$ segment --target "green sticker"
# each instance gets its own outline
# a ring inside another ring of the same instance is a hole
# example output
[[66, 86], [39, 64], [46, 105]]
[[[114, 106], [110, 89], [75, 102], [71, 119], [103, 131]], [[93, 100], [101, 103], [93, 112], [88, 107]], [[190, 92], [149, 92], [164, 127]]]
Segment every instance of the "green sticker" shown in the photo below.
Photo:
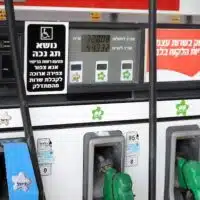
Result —
[[102, 107], [97, 107], [97, 108], [92, 110], [92, 119], [95, 120], [102, 120], [104, 113], [104, 111], [100, 108]]
[[179, 116], [186, 116], [187, 114], [187, 112], [189, 108], [189, 106], [186, 100], [181, 100], [181, 102], [180, 103], [176, 105], [176, 111], [177, 109], [176, 114]]
[[105, 76], [104, 72], [100, 72], [99, 74], [98, 72], [98, 80], [104, 81], [105, 77]]
[[131, 73], [129, 71], [125, 71], [124, 73], [123, 71], [123, 77], [125, 80], [129, 80], [131, 76]]
[[77, 73], [73, 75], [72, 79], [74, 82], [78, 82], [80, 79], [80, 75]]

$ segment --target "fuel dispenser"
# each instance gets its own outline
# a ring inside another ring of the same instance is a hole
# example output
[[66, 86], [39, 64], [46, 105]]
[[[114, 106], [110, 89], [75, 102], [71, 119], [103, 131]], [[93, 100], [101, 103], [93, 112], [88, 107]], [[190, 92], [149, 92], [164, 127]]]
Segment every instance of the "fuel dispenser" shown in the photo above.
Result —
[[[25, 87], [28, 101], [32, 108], [38, 103], [43, 107], [39, 107], [39, 111], [46, 113], [45, 109], [54, 107], [60, 99], [68, 100], [69, 95], [87, 93], [92, 93], [87, 96], [92, 97], [94, 93], [100, 93], [118, 91], [127, 92], [131, 92], [130, 88], [141, 81], [142, 73], [139, 67], [143, 61], [139, 55], [143, 55], [144, 30], [133, 24], [112, 24], [112, 28], [107, 24], [52, 22], [16, 22], [16, 32], [18, 36], [19, 46], [25, 46], [24, 51], [22, 47], [20, 52], [24, 57], [24, 68], [19, 65], [19, 68], [24, 74]], [[132, 170], [125, 169], [125, 162], [131, 162], [131, 166], [134, 166], [133, 157], [129, 157], [133, 161], [125, 161], [126, 145], [127, 136], [120, 131], [115, 131], [111, 128], [112, 131], [101, 133], [91, 132], [84, 135], [83, 141], [78, 141], [79, 146], [83, 144], [84, 148], [81, 150], [82, 158], [79, 151], [74, 156], [84, 160], [83, 168], [80, 167], [84, 177], [81, 186], [83, 185], [83, 190], [78, 190], [77, 195], [77, 200], [84, 198], [86, 200], [92, 199], [101, 200], [112, 200], [124, 198], [127, 200], [131, 200], [135, 199], [134, 185]], [[39, 170], [48, 200], [73, 198], [69, 190], [70, 184], [64, 180], [69, 178], [64, 176], [60, 187], [60, 180], [56, 176], [62, 169], [64, 174], [72, 167], [69, 164], [57, 161], [57, 167], [53, 167], [50, 158], [54, 156], [52, 147], [48, 146], [52, 140], [56, 152], [60, 150], [60, 143], [55, 142], [50, 132], [42, 139], [43, 132], [38, 136], [36, 131], [34, 131], [34, 139], [37, 146], [35, 151], [38, 158]], [[9, 76], [1, 79], [4, 86], [0, 88], [2, 96], [5, 98], [7, 91], [15, 100], [16, 84], [16, 79], [11, 67], [2, 62], [1, 64], [2, 74], [5, 70]], [[1, 57], [11, 54], [12, 41], [11, 44], [8, 39], [4, 38], [2, 33], [6, 30], [4, 24], [0, 28], [0, 38], [2, 38], [2, 46]], [[93, 120], [100, 119], [102, 111], [98, 109], [93, 111]], [[58, 83], [58, 88], [52, 88], [53, 82], [58, 77], [63, 80]], [[63, 129], [58, 127], [56, 136], [65, 138], [64, 135], [59, 136]], [[147, 194], [143, 194], [137, 189], [138, 193], [137, 196], [145, 196], [144, 200], [147, 200]], [[50, 189], [51, 182], [55, 182], [54, 190]], [[45, 57], [47, 53], [51, 54], [52, 50], [55, 50], [51, 57]], [[62, 110], [69, 109], [69, 105], [64, 105]], [[147, 176], [145, 178], [145, 190], [147, 190]], [[63, 187], [69, 188], [65, 195]], [[72, 163], [75, 158], [70, 158], [68, 161]], [[55, 114], [48, 114], [46, 119]], [[46, 151], [47, 145], [51, 152]], [[60, 156], [55, 152], [55, 158]], [[62, 139], [68, 144], [69, 140]], [[25, 35], [21, 34], [25, 29]], [[10, 103], [4, 100], [4, 104]], [[48, 153], [48, 159], [44, 156]], [[48, 107], [49, 102], [52, 106]], [[53, 39], [50, 37], [53, 33]], [[45, 126], [46, 122], [41, 125]], [[63, 41], [59, 39], [63, 37]], [[66, 135], [70, 135], [67, 131]], [[54, 95], [58, 92], [59, 95]], [[46, 75], [49, 74], [50, 78]]]
[[132, 181], [129, 175], [124, 173], [125, 153], [125, 139], [121, 131], [107, 131], [109, 132], [90, 133], [86, 133], [84, 137], [84, 164], [83, 168], [84, 180], [83, 187], [84, 194], [83, 192], [84, 199], [91, 200], [98, 200], [102, 199], [109, 200], [120, 198], [119, 199], [127, 199], [133, 200], [134, 196], [132, 190]]
[[[15, 35], [19, 42], [19, 51], [24, 58], [24, 63], [19, 64], [12, 69], [10, 64], [11, 60], [17, 61], [16, 57], [10, 57], [11, 49], [16, 55], [16, 50], [12, 45], [17, 46], [12, 34], [10, 37], [11, 43], [5, 31], [6, 24], [0, 23], [0, 78], [1, 82], [0, 91], [3, 113], [0, 119], [0, 124], [7, 124], [4, 129], [25, 127], [25, 138], [23, 132], [19, 130], [10, 135], [12, 139], [3, 141], [2, 154], [2, 163], [5, 162], [6, 170], [15, 160], [13, 156], [22, 150], [17, 151], [19, 141], [25, 142], [19, 147], [26, 153], [15, 156], [16, 160], [29, 163], [29, 169], [33, 168], [28, 176], [20, 171], [18, 176], [29, 189], [34, 186], [34, 197], [43, 195], [43, 184], [47, 200], [61, 200], [65, 199], [88, 200], [114, 200], [119, 199], [134, 200], [148, 200], [148, 195], [155, 186], [154, 181], [155, 164], [153, 154], [156, 146], [155, 141], [156, 133], [155, 104], [155, 79], [151, 87], [151, 97], [149, 97], [149, 84], [144, 82], [145, 49], [147, 24], [115, 23], [62, 22], [42, 21], [39, 17], [36, 21], [16, 22]], [[185, 198], [198, 191], [195, 187], [186, 186], [185, 176], [190, 165], [197, 172], [196, 167], [199, 162], [189, 162], [198, 157], [196, 149], [193, 153], [193, 142], [197, 145], [197, 140], [192, 139], [198, 137], [197, 126], [187, 129], [167, 130], [166, 144], [162, 140], [157, 144], [162, 146], [166, 145], [166, 150], [169, 160], [166, 161], [166, 173], [161, 177], [170, 177], [164, 186], [165, 192], [164, 198], [163, 193], [155, 199], [177, 200]], [[167, 101], [159, 101], [159, 118], [173, 118], [175, 114], [167, 114], [172, 108], [167, 109], [166, 105], [171, 104], [177, 100], [166, 99], [170, 90], [177, 91], [184, 87], [182, 82], [158, 84], [159, 92], [158, 97]], [[18, 191], [18, 185], [12, 183], [17, 181], [17, 176], [12, 176], [12, 181], [3, 186], [8, 187], [8, 194], [2, 194], [5, 196], [11, 193], [13, 188]], [[23, 120], [23, 125], [20, 120], [17, 109], [20, 106], [16, 102], [16, 88], [22, 88], [19, 93]], [[150, 67], [150, 81], [155, 78], [151, 68], [156, 66], [155, 60], [151, 58]], [[17, 68], [24, 76], [25, 86], [20, 76], [15, 76]], [[2, 170], [3, 182], [11, 175]], [[13, 140], [15, 135], [23, 135], [22, 140]], [[29, 112], [29, 104], [34, 127], [33, 132]], [[9, 30], [13, 30], [11, 24], [13, 20], [9, 19]], [[13, 117], [16, 122], [13, 126], [9, 124]], [[125, 93], [130, 95], [117, 97], [119, 93]], [[19, 188], [28, 194], [27, 187]], [[7, 101], [7, 96], [12, 96], [12, 101]], [[112, 95], [112, 99], [107, 98], [108, 93]], [[151, 98], [150, 113], [148, 102]], [[155, 41], [150, 30], [150, 38]], [[155, 53], [155, 49], [151, 46], [151, 52]], [[17, 168], [13, 163], [12, 171]], [[191, 147], [186, 151], [188, 143]], [[149, 128], [148, 123], [149, 118], [151, 123]], [[164, 23], [161, 28], [168, 26]], [[156, 190], [163, 190], [162, 186]], [[150, 167], [147, 165], [150, 158]], [[171, 87], [166, 90], [166, 85]], [[162, 126], [160, 130], [166, 130]], [[102, 132], [97, 130], [109, 130]], [[93, 128], [95, 123], [99, 124]], [[107, 122], [109, 126], [104, 127]], [[9, 144], [15, 142], [14, 146]], [[161, 114], [161, 110], [166, 114]], [[161, 158], [165, 158], [164, 153]], [[82, 99], [83, 94], [86, 98]], [[186, 96], [182, 94], [181, 98]], [[42, 184], [40, 179], [42, 175]], [[176, 99], [181, 96], [177, 95]], [[37, 155], [38, 159], [33, 156]], [[13, 154], [9, 154], [10, 150]]]
[[[114, 91], [118, 87], [117, 91], [130, 91], [130, 88], [139, 82], [142, 74], [138, 67], [143, 61], [140, 56], [143, 52], [144, 30], [139, 28], [133, 24], [113, 24], [112, 28], [107, 24], [105, 28], [102, 24], [87, 23], [83, 25], [82, 23], [70, 23], [28, 22], [24, 23], [20, 22], [16, 22], [16, 27], [14, 34], [11, 25], [14, 27], [11, 14], [9, 21], [10, 38], [5, 37], [6, 25], [2, 24], [0, 28], [4, 31], [0, 32], [1, 44], [1, 65], [1, 81], [8, 88], [1, 87], [1, 95], [6, 97], [9, 87], [9, 94], [14, 96], [17, 87], [20, 87], [20, 103], [25, 102], [26, 94], [29, 95], [28, 99], [42, 99], [47, 94], [54, 94], [57, 92], [62, 95], [103, 92], [107, 86], [109, 92]], [[121, 131], [109, 131], [102, 133], [97, 133], [93, 132], [85, 134], [83, 142], [84, 149], [82, 149], [84, 162], [83, 167], [83, 198], [86, 200], [113, 200], [125, 198], [127, 200], [134, 200], [134, 195], [133, 177], [125, 172], [125, 156], [126, 146], [125, 142], [126, 138]], [[55, 178], [49, 181], [49, 177], [45, 177], [46, 172], [50, 173], [51, 164], [48, 164], [49, 168], [43, 167], [40, 162], [44, 157], [33, 160], [37, 163], [32, 174], [40, 172], [47, 196], [47, 199], [62, 199], [66, 196], [59, 196], [60, 191], [55, 191], [56, 197], [53, 192], [47, 189], [50, 183], [57, 179]], [[29, 138], [32, 133], [31, 123], [29, 113], [29, 108], [21, 105], [24, 123], [26, 130], [26, 137]], [[10, 57], [11, 53], [18, 50], [18, 56], [24, 56], [24, 63], [17, 63], [18, 76], [15, 76], [15, 68], [16, 57]], [[37, 140], [37, 150], [32, 143], [34, 154], [38, 156], [41, 149], [38, 145], [45, 145], [40, 142], [34, 134], [35, 143]], [[35, 181], [35, 188], [37, 188], [43, 196], [43, 186], [40, 182], [40, 175]], [[24, 179], [26, 185], [31, 187], [33, 180], [26, 178], [25, 174], [19, 172], [19, 177]], [[53, 82], [58, 76], [62, 83], [57, 83], [58, 88], [52, 87]], [[25, 92], [21, 77], [21, 72], [24, 72]], [[29, 188], [19, 188], [28, 194]], [[53, 78], [47, 78], [47, 73], [51, 74]], [[20, 48], [16, 50], [17, 40]], [[53, 99], [53, 96], [48, 96], [47, 100]], [[94, 118], [100, 116], [94, 113]], [[25, 29], [25, 35], [21, 34]], [[30, 156], [30, 162], [34, 159]], [[12, 9], [10, 3], [8, 8]], [[24, 64], [24, 69], [20, 66]], [[63, 37], [63, 40], [57, 37]], [[23, 43], [25, 47], [23, 51]], [[21, 160], [17, 156], [16, 159]]]

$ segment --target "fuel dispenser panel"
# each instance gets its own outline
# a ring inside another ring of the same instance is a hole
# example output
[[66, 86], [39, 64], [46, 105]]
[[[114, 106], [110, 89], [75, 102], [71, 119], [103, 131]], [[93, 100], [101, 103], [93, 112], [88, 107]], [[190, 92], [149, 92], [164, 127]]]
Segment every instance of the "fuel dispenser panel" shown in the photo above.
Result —
[[[11, 55], [11, 45], [8, 36], [8, 31], [5, 23], [1, 22], [0, 23], [0, 84], [0, 96], [6, 95], [8, 94], [9, 95], [16, 91], [15, 77], [12, 64], [13, 66]], [[23, 23], [19, 22], [17, 22], [16, 25], [16, 30], [18, 34], [18, 36], [17, 38], [19, 43], [20, 49], [20, 51], [23, 55], [23, 37], [24, 27]], [[23, 66], [21, 66], [21, 70], [23, 70]]]
[[132, 84], [138, 82], [139, 77], [139, 73], [141, 50], [141, 30], [137, 29], [127, 30], [98, 29], [93, 28], [91, 29], [75, 29], [71, 28], [69, 32], [69, 68], [68, 75], [69, 73], [68, 85], [69, 87], [73, 85], [79, 85], [120, 84], [128, 83]]
[[7, 81], [11, 79], [14, 79], [14, 75], [12, 67], [12, 62], [10, 54], [10, 41], [9, 41], [7, 36], [2, 36], [4, 35], [0, 36], [0, 80], [3, 81]]
[[197, 125], [188, 125], [190, 126], [169, 127], [167, 131], [166, 144], [166, 165], [165, 188], [165, 195], [164, 200], [195, 200], [199, 199], [200, 195], [199, 190], [199, 180], [200, 162], [199, 164], [200, 158], [200, 131]]
[[[26, 23], [17, 22], [16, 24], [22, 57], [24, 59], [21, 64], [25, 82], [27, 95], [39, 95], [42, 99], [41, 95], [57, 94], [68, 95], [69, 99], [74, 94], [105, 93], [120, 92], [131, 92], [134, 86], [142, 83], [144, 67], [144, 40], [145, 33], [144, 29], [133, 24], [114, 24], [110, 25], [102, 23], [98, 24], [94, 23], [68, 23], [61, 22], [57, 23], [39, 22], [24, 22]], [[10, 44], [5, 26], [0, 23], [0, 82], [4, 82], [0, 88], [0, 95], [16, 95], [16, 87], [14, 73], [12, 69], [12, 62], [10, 56]], [[42, 30], [46, 30], [51, 31], [47, 34], [52, 34], [52, 40], [43, 40], [42, 35]], [[42, 54], [49, 52], [49, 57], [41, 56]], [[93, 98], [90, 94], [87, 99]], [[53, 51], [57, 55], [51, 54]], [[128, 97], [132, 94], [127, 93]], [[61, 27], [65, 29], [57, 29]]]
[[125, 139], [121, 131], [110, 131], [102, 134], [93, 132], [85, 134], [84, 139], [84, 163], [83, 172], [84, 176], [83, 185], [83, 194], [84, 200], [102, 200], [103, 198], [104, 174], [104, 170], [110, 167], [114, 168], [118, 171], [123, 172], [124, 170], [124, 165], [125, 159], [124, 161], [125, 149]]

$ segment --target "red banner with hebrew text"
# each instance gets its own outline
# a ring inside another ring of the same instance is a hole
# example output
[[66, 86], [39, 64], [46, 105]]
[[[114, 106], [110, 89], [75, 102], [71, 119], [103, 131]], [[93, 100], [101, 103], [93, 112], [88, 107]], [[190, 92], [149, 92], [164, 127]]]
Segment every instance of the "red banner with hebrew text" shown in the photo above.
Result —
[[[157, 71], [158, 81], [177, 81], [196, 80], [200, 80], [200, 30], [198, 29], [158, 29], [157, 32]], [[149, 73], [149, 57], [148, 48], [147, 48], [146, 54], [147, 60], [147, 67], [146, 72]], [[148, 41], [146, 41], [146, 45], [148, 46]]]

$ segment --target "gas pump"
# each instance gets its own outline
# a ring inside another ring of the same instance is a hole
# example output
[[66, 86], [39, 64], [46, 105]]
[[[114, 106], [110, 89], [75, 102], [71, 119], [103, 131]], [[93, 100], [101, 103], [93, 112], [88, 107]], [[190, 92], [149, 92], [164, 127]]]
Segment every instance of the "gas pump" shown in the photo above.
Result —
[[[106, 24], [55, 22], [30, 22], [16, 22], [19, 44], [24, 40], [25, 49], [21, 53], [24, 57], [24, 69], [19, 67], [24, 73], [24, 78], [25, 86], [28, 102], [31, 104], [30, 113], [35, 109], [33, 101], [34, 99], [41, 103], [37, 111], [46, 113], [45, 109], [49, 108], [51, 113], [56, 107], [56, 112], [60, 110], [58, 114], [49, 114], [45, 117], [40, 116], [38, 119], [48, 119], [57, 115], [60, 121], [60, 115], [62, 111], [70, 113], [64, 109], [69, 109], [71, 105], [64, 105], [61, 111], [54, 103], [58, 102], [60, 98], [66, 100], [66, 93], [68, 100], [73, 95], [87, 93], [91, 98], [96, 93], [105, 94], [105, 92], [112, 92], [116, 90], [130, 94], [132, 93], [129, 88], [136, 85], [140, 80], [142, 72], [138, 68], [143, 61], [140, 57], [144, 52], [143, 46], [144, 38], [144, 30], [133, 24], [112, 24], [112, 29]], [[72, 198], [89, 200], [90, 199], [97, 199], [114, 200], [120, 198], [130, 199], [141, 198], [147, 200], [148, 193], [141, 193], [139, 185], [135, 189], [135, 183], [142, 180], [132, 172], [135, 166], [140, 174], [141, 172], [137, 165], [143, 165], [145, 170], [145, 176], [143, 179], [144, 189], [147, 191], [148, 174], [147, 164], [141, 164], [148, 162], [148, 145], [145, 145], [144, 154], [145, 160], [138, 164], [138, 156], [133, 153], [139, 154], [140, 149], [139, 139], [140, 135], [130, 129], [117, 131], [112, 127], [107, 127], [107, 133], [96, 133], [100, 127], [97, 127], [88, 134], [89, 126], [87, 129], [75, 134], [74, 140], [70, 142], [70, 138], [75, 129], [70, 130], [66, 129], [66, 134], [62, 135], [62, 128], [54, 129], [57, 133], [52, 136], [53, 130], [35, 130], [33, 132], [36, 148], [36, 153], [37, 157], [45, 193], [48, 200]], [[7, 69], [10, 78], [6, 77], [2, 80], [9, 89], [16, 86], [12, 73]], [[93, 121], [102, 119], [103, 112], [99, 106], [95, 109], [92, 109], [92, 117]], [[1, 57], [5, 54], [9, 54], [9, 49], [5, 49], [5, 43], [10, 44], [9, 41], [3, 40], [4, 47]], [[73, 157], [68, 157], [70, 152], [79, 149], [77, 145], [84, 146], [80, 151], [76, 151]], [[74, 171], [76, 167], [71, 168], [73, 163], [84, 162], [83, 166], [79, 165], [76, 172]], [[64, 141], [63, 152], [60, 152], [62, 143], [59, 139], [60, 137]], [[50, 107], [46, 105], [46, 100], [54, 104]], [[126, 156], [127, 146], [131, 155]], [[3, 69], [10, 66], [5, 65], [1, 65]], [[74, 141], [77, 142], [72, 146], [69, 144]], [[25, 35], [21, 34], [25, 28]], [[2, 96], [6, 96], [2, 89]], [[69, 183], [73, 179], [78, 181]], [[56, 182], [52, 189], [52, 182]], [[84, 26], [91, 27], [85, 30]], [[62, 81], [55, 82], [57, 78]], [[46, 122], [40, 125], [45, 126]], [[0, 27], [4, 31], [4, 26]], [[71, 107], [74, 108], [73, 101]], [[30, 117], [38, 116], [34, 114]], [[8, 123], [6, 128], [11, 125]], [[83, 181], [80, 177], [84, 176]], [[79, 138], [85, 138], [80, 141]], [[60, 94], [55, 97], [56, 93]], [[61, 158], [62, 155], [67, 157]], [[48, 58], [47, 54], [51, 54]], [[43, 103], [44, 107], [40, 107]], [[13, 120], [11, 117], [9, 122]], [[63, 163], [63, 159], [67, 161]], [[63, 117], [64, 121], [67, 119]]]
[[[49, 9], [45, 6], [39, 9], [33, 7], [28, 9], [16, 7], [16, 12], [21, 21], [16, 21], [15, 35], [18, 35], [19, 45], [24, 62], [16, 68], [24, 75], [24, 83], [10, 66], [10, 45], [14, 44], [12, 37], [8, 38], [4, 29], [6, 25], [1, 22], [0, 27], [0, 87], [0, 103], [0, 132], [7, 131], [11, 138], [25, 136], [21, 129], [24, 125], [28, 146], [27, 150], [34, 148], [29, 160], [33, 167], [32, 173], [36, 178], [35, 185], [42, 194], [44, 189], [46, 200], [61, 200], [65, 199], [86, 200], [98, 199], [113, 200], [120, 199], [133, 200], [154, 200], [155, 178], [155, 151], [157, 147], [157, 172], [162, 172], [157, 177], [157, 200], [162, 200], [166, 191], [166, 200], [185, 198], [193, 191], [198, 191], [193, 187], [186, 187], [186, 182], [181, 179], [190, 165], [197, 166], [196, 160], [192, 163], [193, 157], [187, 157], [182, 151], [176, 150], [172, 152], [174, 141], [178, 141], [177, 148], [185, 149], [186, 144], [179, 141], [179, 135], [173, 134], [178, 137], [168, 143], [162, 138], [170, 134], [166, 129], [174, 124], [182, 127], [183, 124], [198, 124], [197, 120], [186, 121], [178, 115], [177, 123], [173, 121], [177, 114], [175, 105], [179, 103], [179, 99], [193, 96], [195, 82], [188, 86], [191, 90], [187, 90], [183, 82], [155, 83], [156, 53], [155, 47], [156, 39], [153, 33], [156, 28], [154, 23], [148, 32], [149, 24], [145, 23], [131, 23], [127, 23], [123, 21], [118, 23], [107, 22], [108, 14], [104, 22], [97, 23], [91, 22], [91, 19], [79, 22], [70, 19], [66, 10]], [[145, 49], [149, 32], [150, 41], [151, 57], [149, 61], [151, 88], [151, 97], [149, 97], [149, 84], [143, 79], [146, 74], [148, 56]], [[20, 122], [19, 104], [16, 100], [17, 85], [20, 89], [20, 100], [24, 123]], [[17, 175], [24, 180], [24, 185], [32, 186], [30, 179], [26, 174], [21, 172]], [[158, 90], [158, 122], [155, 115], [156, 104], [155, 85]], [[161, 29], [170, 28], [175, 29], [175, 25], [170, 27], [169, 24], [157, 24]], [[188, 131], [184, 138], [191, 134], [198, 135], [197, 130], [192, 131], [186, 128]], [[175, 160], [162, 161], [165, 157], [165, 150], [170, 159], [175, 155]], [[189, 116], [199, 115], [198, 109], [190, 111]], [[172, 176], [171, 181], [164, 184], [163, 178]], [[192, 102], [189, 108], [200, 105], [196, 100]], [[14, 158], [10, 157], [6, 164], [8, 167]], [[8, 148], [0, 150], [7, 156]], [[22, 188], [25, 194], [29, 194], [26, 186]], [[19, 179], [13, 176], [12, 183]], [[172, 170], [177, 166], [178, 174]], [[155, 143], [155, 137], [158, 137], [158, 144]], [[187, 168], [183, 168], [182, 163], [185, 163]], [[23, 158], [15, 156], [18, 161]], [[12, 187], [18, 191], [16, 184]], [[8, 146], [14, 152], [14, 147]], [[4, 175], [3, 181], [9, 175]], [[16, 80], [21, 83], [16, 85]], [[23, 156], [28, 158], [28, 153]], [[84, 13], [79, 13], [81, 17]], [[33, 157], [37, 154], [37, 159]], [[191, 190], [189, 194], [186, 190]]]
[[[18, 64], [18, 69], [24, 72], [25, 89], [30, 99], [36, 94], [40, 98], [47, 93], [52, 94], [57, 91], [61, 93], [74, 94], [99, 92], [103, 91], [107, 87], [109, 92], [114, 90], [119, 86], [118, 90], [123, 92], [128, 90], [127, 87], [132, 87], [140, 81], [140, 73], [139, 66], [143, 62], [140, 57], [143, 53], [143, 48], [144, 30], [129, 24], [122, 25], [113, 24], [112, 29], [107, 25], [102, 30], [102, 25], [89, 23], [83, 25], [90, 27], [88, 30], [81, 26], [84, 24], [61, 22], [57, 23], [41, 22], [16, 22], [15, 37], [21, 46], [23, 38], [25, 48], [19, 48], [18, 51], [25, 57], [24, 62], [24, 69]], [[84, 160], [83, 173], [85, 177], [83, 181], [84, 185], [83, 194], [85, 200], [100, 199], [110, 200], [121, 199], [133, 200], [135, 195], [134, 192], [133, 175], [125, 171], [126, 134], [120, 131], [114, 131], [113, 128], [104, 136], [94, 133], [84, 134], [83, 149], [83, 158]], [[36, 131], [34, 131], [34, 139], [37, 145], [36, 152], [40, 173], [48, 200], [70, 198], [69, 193], [61, 196], [63, 189], [59, 186], [57, 178], [51, 175], [51, 173], [57, 174], [60, 170], [54, 168], [52, 163], [45, 156], [46, 148], [52, 149], [54, 145], [49, 145], [53, 140], [48, 133], [47, 138], [39, 138]], [[1, 79], [10, 89], [15, 83], [16, 79], [15, 74], [10, 66], [2, 62], [1, 67], [2, 75]], [[1, 34], [2, 42], [2, 60], [8, 61], [9, 48], [12, 47], [13, 40], [2, 37], [6, 34]], [[26, 131], [28, 137], [32, 132], [28, 108], [22, 107], [23, 113], [27, 115], [25, 122], [29, 124]], [[21, 102], [24, 102], [25, 97], [23, 85], [20, 85]], [[93, 116], [94, 120], [100, 118], [98, 109], [93, 111]], [[49, 187], [54, 180], [56, 184], [51, 192]], [[41, 82], [40, 80], [44, 73], [49, 74], [50, 78], [45, 76]], [[42, 190], [41, 182], [37, 182], [38, 188]], [[70, 184], [61, 184], [69, 189]], [[60, 81], [55, 84], [54, 81], [57, 77]], [[79, 199], [81, 194], [80, 190], [77, 194]], [[28, 178], [27, 185], [32, 183]], [[18, 77], [18, 81], [22, 84], [22, 80]], [[133, 158], [131, 157], [131, 164], [133, 167]], [[62, 44], [58, 41], [63, 37]], [[43, 164], [44, 160], [48, 160], [48, 163]], [[25, 35], [21, 34], [25, 28]], [[51, 149], [51, 155], [47, 156], [54, 156]], [[1, 87], [2, 95], [5, 95]], [[12, 29], [10, 23], [8, 28]], [[40, 58], [40, 65], [37, 63]], [[67, 52], [67, 46], [69, 46], [69, 50]], [[64, 62], [67, 57], [68, 62]], [[45, 67], [41, 64], [47, 64]], [[56, 91], [52, 86], [54, 84]], [[49, 99], [54, 98], [51, 95]], [[94, 147], [91, 146], [94, 141]], [[23, 177], [24, 174], [18, 174]], [[3, 54], [7, 55], [6, 59]], [[147, 186], [145, 182], [145, 190]], [[67, 64], [70, 67], [66, 68]], [[48, 63], [50, 59], [51, 63]]]

